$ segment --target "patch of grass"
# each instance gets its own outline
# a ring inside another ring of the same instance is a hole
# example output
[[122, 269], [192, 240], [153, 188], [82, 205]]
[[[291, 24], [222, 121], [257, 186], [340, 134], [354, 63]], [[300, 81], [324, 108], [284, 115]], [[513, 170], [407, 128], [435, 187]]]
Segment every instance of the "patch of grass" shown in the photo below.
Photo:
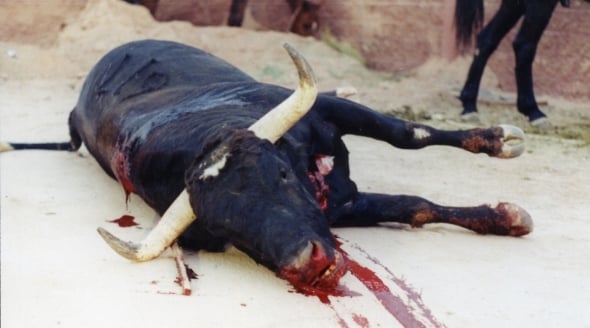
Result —
[[576, 124], [564, 126], [559, 126], [549, 133], [566, 139], [571, 139], [578, 140], [582, 141], [585, 145], [590, 145], [590, 123], [582, 124]]
[[279, 80], [284, 74], [284, 72], [280, 67], [267, 65], [262, 69], [261, 74], [263, 76], [267, 76], [273, 79], [274, 80]]
[[354, 47], [349, 43], [345, 41], [342, 41], [336, 38], [329, 30], [326, 30], [321, 33], [320, 38], [325, 44], [339, 52], [355, 59], [365, 65], [366, 61], [364, 57], [360, 51]]
[[413, 122], [424, 121], [428, 121], [432, 119], [432, 115], [427, 112], [422, 110], [418, 111], [414, 110], [411, 105], [404, 105], [400, 108], [396, 108], [388, 111], [384, 113], [394, 117], [400, 119]]

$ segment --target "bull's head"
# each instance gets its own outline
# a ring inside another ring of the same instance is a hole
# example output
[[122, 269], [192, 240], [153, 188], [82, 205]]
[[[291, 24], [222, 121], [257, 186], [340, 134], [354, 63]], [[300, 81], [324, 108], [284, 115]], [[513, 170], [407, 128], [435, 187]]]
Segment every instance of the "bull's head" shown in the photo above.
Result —
[[203, 154], [198, 155], [193, 165], [187, 170], [185, 178], [186, 188], [163, 215], [158, 224], [140, 244], [124, 242], [102, 229], [97, 229], [107, 243], [119, 254], [134, 261], [147, 261], [160, 255], [198, 217], [202, 224], [214, 235], [227, 238], [237, 247], [293, 284], [297, 289], [308, 292], [333, 289], [346, 270], [343, 258], [337, 250], [326, 219], [313, 196], [296, 177], [287, 158], [272, 145], [308, 112], [315, 101], [317, 89], [311, 69], [303, 57], [289, 46], [285, 46], [298, 70], [300, 84], [293, 94], [246, 130], [229, 132], [210, 145]]

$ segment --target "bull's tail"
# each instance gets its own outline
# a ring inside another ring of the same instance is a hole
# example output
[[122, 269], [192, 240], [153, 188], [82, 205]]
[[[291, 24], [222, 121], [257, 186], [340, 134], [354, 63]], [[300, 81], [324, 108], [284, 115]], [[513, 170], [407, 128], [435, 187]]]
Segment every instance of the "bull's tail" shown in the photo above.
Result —
[[464, 50], [471, 45], [473, 34], [480, 29], [483, 23], [484, 13], [484, 7], [483, 0], [456, 0], [454, 23], [456, 32], [456, 38], [457, 44], [460, 50]]
[[75, 147], [71, 142], [51, 143], [14, 143], [0, 142], [0, 153], [15, 150], [25, 150], [29, 149], [44, 150], [70, 151], [78, 150], [76, 149], [79, 147]]
[[18, 150], [42, 150], [65, 151], [74, 151], [78, 150], [81, 146], [82, 140], [76, 128], [72, 121], [73, 112], [72, 110], [69, 117], [68, 122], [70, 138], [70, 142], [37, 143], [18, 143], [6, 142], [0, 141], [0, 153], [9, 151]]

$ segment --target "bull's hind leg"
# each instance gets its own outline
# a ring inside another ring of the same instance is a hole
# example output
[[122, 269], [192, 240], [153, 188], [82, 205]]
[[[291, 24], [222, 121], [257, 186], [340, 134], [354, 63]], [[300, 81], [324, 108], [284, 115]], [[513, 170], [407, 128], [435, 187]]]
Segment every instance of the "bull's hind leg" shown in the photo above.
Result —
[[403, 195], [392, 195], [365, 193], [359, 193], [355, 200], [336, 221], [335, 226], [368, 226], [375, 225], [381, 222], [396, 222], [408, 224], [414, 227], [421, 227], [425, 224], [432, 223], [447, 223], [463, 227], [481, 234], [489, 234], [519, 236], [525, 235], [532, 231], [533, 224], [529, 214], [517, 205], [509, 203], [499, 203], [495, 208], [485, 205], [474, 207], [450, 207], [438, 205], [420, 197]]

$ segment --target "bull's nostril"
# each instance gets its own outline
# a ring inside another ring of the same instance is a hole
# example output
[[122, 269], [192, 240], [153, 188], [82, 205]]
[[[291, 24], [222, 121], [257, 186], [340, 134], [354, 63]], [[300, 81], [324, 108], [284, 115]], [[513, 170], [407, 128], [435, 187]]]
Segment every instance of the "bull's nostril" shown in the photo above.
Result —
[[312, 251], [311, 258], [310, 258], [312, 262], [317, 262], [325, 260], [327, 257], [326, 253], [323, 247], [317, 242], [313, 241], [312, 244]]

